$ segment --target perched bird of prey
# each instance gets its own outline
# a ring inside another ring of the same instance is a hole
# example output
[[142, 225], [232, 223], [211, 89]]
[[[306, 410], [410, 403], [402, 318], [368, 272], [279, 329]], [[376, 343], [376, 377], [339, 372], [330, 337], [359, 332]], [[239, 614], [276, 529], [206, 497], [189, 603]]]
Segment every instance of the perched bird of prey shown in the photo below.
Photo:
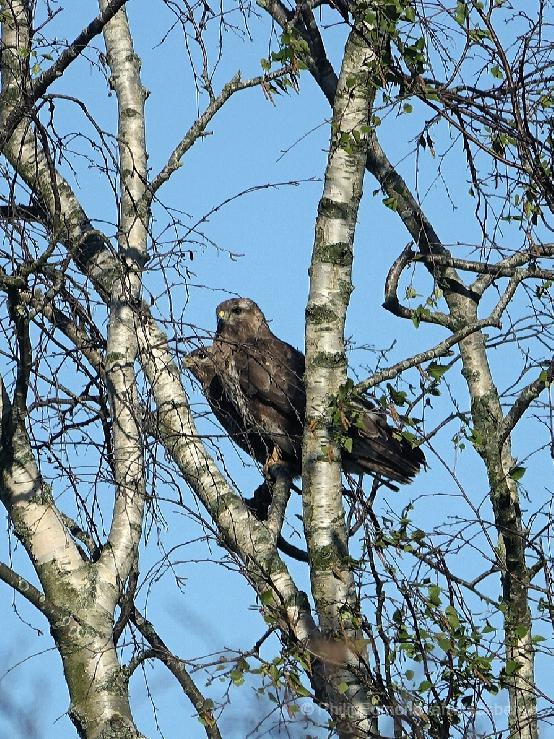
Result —
[[[304, 379], [305, 363], [303, 354], [273, 334], [260, 308], [250, 299], [238, 298], [222, 302], [217, 309], [217, 332], [213, 346], [190, 353], [186, 361], [189, 368], [200, 381], [214, 414], [238, 445], [263, 465], [276, 455], [289, 465], [293, 477], [301, 475], [302, 440], [306, 403]], [[351, 419], [340, 431], [351, 443], [345, 444], [342, 453], [343, 468], [347, 473], [360, 474], [369, 473], [405, 484], [416, 475], [425, 459], [421, 450], [413, 447], [386, 423], [386, 414], [365, 397], [357, 396], [349, 400], [348, 407]]]
[[220, 360], [220, 354], [213, 345], [198, 348], [185, 355], [185, 365], [192, 373], [200, 383], [203, 392], [215, 416], [233, 441], [242, 449], [263, 465], [271, 452], [258, 432], [248, 428], [242, 416], [234, 404], [228, 397], [224, 389], [221, 376], [225, 371], [225, 367], [219, 364]]

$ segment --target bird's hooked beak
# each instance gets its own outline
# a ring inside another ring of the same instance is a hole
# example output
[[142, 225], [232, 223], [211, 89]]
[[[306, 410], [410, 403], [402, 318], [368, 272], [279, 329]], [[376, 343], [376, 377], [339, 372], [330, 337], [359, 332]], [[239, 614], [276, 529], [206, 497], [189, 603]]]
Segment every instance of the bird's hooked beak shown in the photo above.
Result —
[[185, 355], [184, 358], [184, 364], [187, 369], [191, 369], [194, 365], [194, 358], [189, 355]]
[[217, 314], [217, 331], [220, 332], [223, 328], [225, 321], [228, 319], [229, 315], [227, 311], [223, 310], [219, 310]]

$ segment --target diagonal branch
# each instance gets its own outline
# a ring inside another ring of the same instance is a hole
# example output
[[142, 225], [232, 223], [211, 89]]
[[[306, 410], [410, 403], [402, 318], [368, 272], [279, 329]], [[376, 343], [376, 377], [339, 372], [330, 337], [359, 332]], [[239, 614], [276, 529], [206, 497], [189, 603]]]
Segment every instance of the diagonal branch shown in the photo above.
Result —
[[498, 323], [487, 318], [475, 322], [454, 333], [449, 337], [430, 349], [421, 352], [375, 373], [366, 379], [356, 384], [355, 389], [358, 392], [364, 392], [378, 385], [386, 380], [394, 379], [400, 374], [408, 369], [418, 366], [427, 361], [448, 355], [452, 347], [456, 345], [462, 340], [474, 333], [488, 327], [494, 326], [498, 327]]
[[219, 95], [212, 100], [206, 109], [193, 124], [173, 151], [166, 164], [154, 178], [148, 188], [145, 198], [149, 204], [161, 186], [168, 181], [172, 174], [182, 166], [181, 159], [200, 137], [204, 135], [207, 126], [216, 114], [234, 93], [266, 83], [290, 73], [292, 68], [286, 66], [279, 69], [248, 80], [241, 80], [240, 73], [236, 74], [222, 89]]
[[152, 624], [135, 607], [132, 611], [130, 619], [151, 646], [150, 656], [159, 659], [172, 673], [193, 705], [205, 729], [207, 736], [211, 739], [222, 739], [212, 707], [212, 702], [204, 698], [185, 667], [185, 662], [174, 655], [157, 633]]
[[537, 399], [542, 392], [554, 382], [554, 359], [552, 359], [548, 368], [540, 373], [539, 377], [526, 386], [520, 393], [518, 397], [505, 417], [499, 431], [499, 443], [503, 444], [533, 401]]
[[[46, 91], [53, 82], [58, 79], [76, 58], [80, 55], [90, 42], [94, 38], [100, 34], [106, 25], [123, 6], [128, 0], [112, 0], [97, 17], [86, 26], [61, 54], [53, 65], [35, 79], [28, 90], [23, 91], [23, 102], [19, 105], [12, 109], [4, 124], [0, 142], [0, 150], [3, 150], [5, 146], [26, 114], [30, 112], [32, 107]], [[4, 101], [0, 99], [0, 105], [4, 106]]]
[[0, 561], [0, 580], [1, 580], [16, 591], [39, 610], [50, 622], [55, 622], [65, 615], [63, 611], [55, 606], [45, 595], [24, 578], [15, 572], [8, 566]]

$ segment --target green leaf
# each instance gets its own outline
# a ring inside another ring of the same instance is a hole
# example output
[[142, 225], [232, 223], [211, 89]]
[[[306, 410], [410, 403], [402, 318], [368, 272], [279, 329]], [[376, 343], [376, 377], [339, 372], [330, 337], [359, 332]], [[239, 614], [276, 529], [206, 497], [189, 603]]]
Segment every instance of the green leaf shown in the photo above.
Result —
[[420, 684], [418, 688], [418, 691], [424, 693], [422, 692], [427, 692], [432, 686], [431, 682], [427, 680], [423, 680]]
[[273, 602], [273, 592], [270, 590], [266, 590], [260, 594], [260, 599], [263, 605], [267, 606]]
[[414, 22], [416, 17], [415, 13], [415, 9], [411, 5], [407, 5], [405, 9], [404, 10], [404, 19], [409, 22]]
[[504, 671], [507, 676], [513, 675], [520, 669], [522, 665], [516, 660], [508, 660], [505, 666]]
[[445, 612], [448, 622], [452, 629], [458, 628], [460, 624], [460, 620], [456, 610], [450, 605], [446, 607]]
[[408, 103], [404, 103], [403, 108], [404, 113], [408, 114], [413, 112], [413, 107], [412, 105]]
[[345, 694], [348, 690], [349, 687], [347, 683], [343, 681], [337, 687], [337, 691], [341, 694]]
[[475, 447], [481, 447], [483, 443], [483, 437], [481, 433], [475, 429], [473, 429], [470, 434], [469, 439]]
[[490, 69], [491, 75], [497, 79], [503, 79], [503, 73], [499, 66], [495, 65]]
[[509, 477], [515, 481], [519, 481], [524, 475], [526, 471], [526, 467], [522, 466], [513, 466], [509, 472]]
[[353, 439], [350, 437], [343, 437], [341, 441], [342, 446], [348, 453], [352, 453], [353, 443]]
[[422, 320], [430, 315], [430, 311], [426, 308], [421, 305], [414, 309], [412, 317], [412, 321], [415, 327], [418, 328]]
[[437, 643], [441, 649], [445, 652], [447, 652], [451, 651], [452, 647], [452, 643], [451, 643], [450, 639], [445, 636], [438, 636], [437, 639]]
[[418, 447], [420, 443], [416, 435], [408, 431], [404, 430], [400, 436], [407, 441], [411, 445], [412, 449]]
[[412, 681], [414, 678], [415, 674], [413, 670], [406, 670], [405, 675], [405, 677], [408, 679], [406, 680]]
[[384, 198], [382, 202], [385, 206], [393, 211], [397, 211], [398, 207], [398, 202], [396, 197], [386, 197], [388, 198]]
[[387, 383], [387, 389], [389, 393], [391, 399], [396, 405], [401, 406], [405, 405], [407, 401], [407, 393], [404, 391], [398, 391], [389, 383]]
[[431, 585], [428, 589], [428, 597], [431, 604], [435, 606], [439, 606], [441, 602], [440, 596], [441, 592], [441, 588], [437, 585]]
[[441, 365], [437, 363], [433, 362], [427, 367], [427, 372], [432, 378], [439, 381], [442, 377], [450, 368], [449, 366]]
[[403, 612], [399, 609], [396, 609], [393, 614], [392, 618], [394, 622], [398, 625], [402, 625], [404, 620]]
[[377, 24], [377, 17], [374, 11], [369, 10], [365, 13], [364, 20], [369, 30], [373, 30]]
[[230, 672], [230, 677], [233, 683], [238, 686], [242, 685], [244, 682], [244, 676], [242, 671], [238, 670], [234, 670]]
[[549, 378], [549, 374], [547, 370], [542, 370], [538, 378], [540, 382], [541, 382], [547, 387], [551, 384]]

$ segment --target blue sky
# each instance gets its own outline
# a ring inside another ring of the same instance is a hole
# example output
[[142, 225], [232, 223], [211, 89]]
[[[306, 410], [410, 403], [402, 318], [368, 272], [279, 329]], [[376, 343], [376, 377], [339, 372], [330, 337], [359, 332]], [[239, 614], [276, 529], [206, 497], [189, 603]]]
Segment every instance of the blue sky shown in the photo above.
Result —
[[[182, 167], [159, 194], [165, 205], [189, 213], [191, 225], [226, 198], [259, 185], [298, 182], [259, 190], [233, 201], [212, 216], [203, 228], [218, 247], [184, 244], [182, 266], [190, 271], [187, 283], [170, 269], [165, 282], [156, 270], [146, 276], [157, 311], [167, 316], [169, 290], [173, 315], [183, 323], [174, 333], [188, 335], [215, 330], [215, 305], [230, 294], [249, 296], [261, 305], [275, 333], [298, 347], [303, 347], [304, 316], [314, 224], [326, 159], [329, 107], [307, 73], [301, 77], [301, 91], [268, 101], [259, 88], [235, 94], [209, 127], [210, 134], [187, 154]], [[250, 647], [264, 631], [252, 591], [238, 574], [205, 559], [222, 557], [220, 549], [207, 547], [201, 526], [170, 502], [160, 505], [166, 521], [153, 526], [142, 552], [143, 572], [159, 563], [161, 551], [172, 564], [141, 598], [162, 637], [182, 658]], [[423, 326], [418, 330], [381, 309], [384, 279], [390, 264], [410, 239], [396, 214], [385, 208], [371, 176], [367, 177], [357, 233], [353, 293], [347, 332], [356, 346], [387, 347], [396, 342], [387, 364], [431, 345], [445, 336], [442, 330]], [[172, 19], [163, 5], [156, 3], [156, 11], [134, 0], [127, 4], [138, 52], [143, 59], [142, 78], [150, 93], [147, 103], [147, 135], [152, 173], [157, 173], [200, 108], [179, 29], [160, 43]], [[17, 614], [5, 585], [0, 614], [5, 636], [0, 641], [0, 691], [8, 691], [21, 706], [33, 705], [40, 738], [64, 739], [76, 736], [67, 715], [67, 696], [58, 659], [43, 618], [17, 597]], [[454, 152], [447, 159], [449, 196], [435, 175], [437, 162], [428, 151], [421, 153], [418, 186], [431, 221], [446, 244], [479, 243], [464, 161]], [[132, 701], [138, 725], [148, 736], [156, 736], [156, 719], [165, 738], [205, 736], [166, 669], [157, 664], [135, 674], [132, 681]], [[431, 451], [427, 452], [429, 467], [409, 489], [383, 495], [377, 506], [399, 512], [409, 500], [423, 495], [417, 512], [426, 528], [468, 511], [455, 485]], [[226, 32], [224, 54], [214, 81], [217, 90], [240, 69], [244, 78], [260, 74], [260, 58], [267, 55], [271, 28], [266, 18], [249, 16], [251, 40]], [[56, 91], [82, 96], [101, 125], [113, 133], [116, 119], [115, 100], [93, 66], [82, 57], [56, 86]], [[411, 185], [415, 182], [414, 159], [406, 156], [426, 114], [416, 109], [413, 115], [388, 116], [381, 127], [381, 143]], [[461, 455], [453, 452], [450, 440], [459, 427], [454, 422], [436, 441], [440, 454], [453, 466], [469, 498], [477, 505], [488, 494], [479, 458], [469, 446]], [[107, 178], [81, 163], [75, 189], [91, 218], [114, 224], [116, 214]], [[266, 704], [254, 702], [250, 686], [231, 690], [232, 703], [221, 726], [225, 736], [243, 736], [254, 727]], [[50, 34], [70, 39], [97, 12], [94, 2], [69, 3], [53, 24]], [[223, 444], [226, 469], [246, 496], [259, 484], [260, 472]], [[60, 103], [56, 120], [60, 131], [88, 133], [90, 127], [73, 105]], [[508, 386], [518, 371], [509, 350], [497, 349], [491, 356], [501, 386]], [[545, 478], [552, 471], [547, 460], [526, 475], [524, 487], [533, 491], [533, 506], [546, 495]], [[517, 433], [514, 453], [520, 458], [540, 443], [540, 426]], [[358, 349], [351, 353], [352, 374], [363, 378], [364, 367], [374, 367], [376, 355]], [[328, 30], [328, 50], [337, 70], [345, 30], [339, 27]], [[448, 376], [453, 395], [467, 411], [467, 391], [456, 366]], [[430, 429], [445, 415], [446, 403], [439, 399], [428, 411]], [[302, 588], [309, 590], [306, 568], [296, 562], [290, 565]], [[168, 239], [164, 210], [158, 209], [154, 231]], [[448, 132], [444, 128], [436, 142], [437, 152], [449, 148]], [[428, 294], [432, 286], [418, 271], [417, 292]], [[29, 576], [23, 553], [14, 551], [13, 560]], [[0, 717], [0, 738], [10, 735], [9, 723]], [[480, 565], [470, 557], [463, 563], [466, 574]], [[183, 483], [181, 492], [187, 504], [194, 508], [190, 492]], [[2, 559], [7, 562], [12, 555], [2, 537]], [[186, 378], [196, 405], [202, 398]], [[217, 683], [209, 689], [220, 695], [227, 685]], [[299, 499], [291, 501], [291, 512], [300, 512]], [[175, 576], [184, 577], [182, 591], [175, 587]], [[275, 649], [275, 640], [265, 647], [265, 657]], [[175, 498], [174, 490], [162, 488], [161, 494]], [[159, 710], [154, 720], [150, 694]], [[517, 246], [517, 233], [506, 236]]]

